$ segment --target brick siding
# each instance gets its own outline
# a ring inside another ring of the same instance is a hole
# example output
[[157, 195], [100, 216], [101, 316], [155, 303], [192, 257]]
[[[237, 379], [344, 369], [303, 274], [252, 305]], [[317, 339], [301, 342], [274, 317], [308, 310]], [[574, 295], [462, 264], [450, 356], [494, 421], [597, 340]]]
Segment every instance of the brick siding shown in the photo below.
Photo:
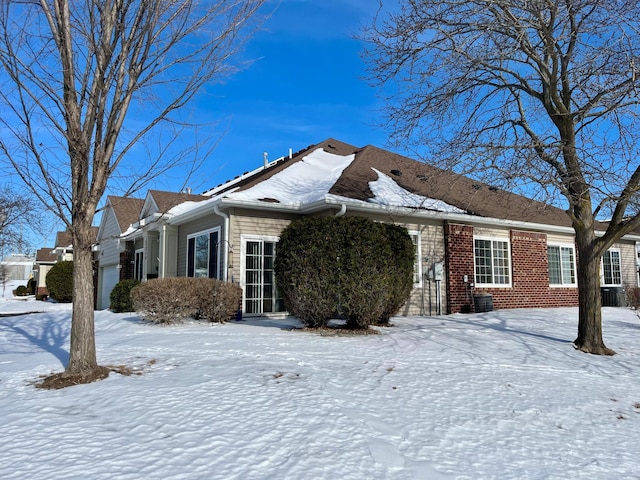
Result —
[[120, 264], [119, 279], [122, 280], [130, 279], [134, 278], [134, 252], [128, 248], [125, 251], [120, 253]]
[[445, 236], [448, 279], [447, 284], [448, 313], [452, 313], [473, 311], [473, 293], [489, 293], [493, 295], [493, 305], [494, 309], [576, 306], [578, 302], [577, 288], [558, 288], [549, 286], [548, 272], [547, 239], [546, 234], [514, 230], [510, 232], [512, 286], [508, 288], [469, 288], [469, 285], [464, 283], [464, 275], [468, 276], [469, 282], [474, 282], [474, 257], [473, 226], [449, 224], [446, 228]]

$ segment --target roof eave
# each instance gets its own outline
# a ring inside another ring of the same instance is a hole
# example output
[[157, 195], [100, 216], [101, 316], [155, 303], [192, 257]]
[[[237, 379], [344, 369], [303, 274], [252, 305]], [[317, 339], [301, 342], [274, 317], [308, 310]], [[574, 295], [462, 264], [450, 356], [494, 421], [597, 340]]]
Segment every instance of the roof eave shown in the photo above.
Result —
[[[575, 235], [573, 227], [569, 226], [555, 225], [532, 222], [485, 217], [463, 213], [445, 212], [404, 207], [375, 204], [348, 198], [329, 195], [322, 199], [306, 204], [293, 204], [267, 203], [259, 201], [236, 200], [227, 198], [221, 198], [219, 205], [224, 208], [241, 207], [252, 209], [272, 211], [286, 211], [301, 214], [307, 214], [316, 213], [329, 208], [338, 208], [345, 205], [348, 210], [364, 213], [390, 213], [397, 216], [414, 217], [453, 223], [472, 224], [490, 227], [515, 228], [542, 232]], [[640, 235], [625, 235], [622, 239], [640, 242]], [[599, 236], [604, 232], [596, 232]]]

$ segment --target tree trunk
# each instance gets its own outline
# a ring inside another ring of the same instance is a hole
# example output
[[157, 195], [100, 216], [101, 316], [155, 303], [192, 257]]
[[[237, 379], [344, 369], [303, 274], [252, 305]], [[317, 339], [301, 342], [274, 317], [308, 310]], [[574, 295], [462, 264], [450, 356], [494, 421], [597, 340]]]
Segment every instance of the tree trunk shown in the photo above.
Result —
[[94, 370], [97, 366], [94, 326], [92, 257], [91, 247], [74, 245], [73, 252], [74, 256], [73, 277], [73, 300], [72, 323], [70, 345], [70, 356], [69, 363], [66, 369], [68, 373], [77, 374]]
[[73, 253], [74, 257], [73, 274], [73, 298], [72, 321], [70, 344], [70, 355], [69, 362], [63, 375], [74, 379], [74, 383], [87, 383], [107, 377], [110, 371], [106, 368], [99, 366], [97, 362], [95, 340], [94, 309], [93, 265], [92, 258], [91, 225], [73, 225]]
[[578, 251], [578, 263], [577, 267], [579, 298], [579, 314], [578, 335], [574, 343], [577, 349], [587, 353], [603, 355], [614, 355], [616, 352], [606, 347], [603, 341], [602, 332], [601, 298], [600, 287], [600, 255], [595, 246], [595, 232], [591, 229], [576, 229], [576, 243]]

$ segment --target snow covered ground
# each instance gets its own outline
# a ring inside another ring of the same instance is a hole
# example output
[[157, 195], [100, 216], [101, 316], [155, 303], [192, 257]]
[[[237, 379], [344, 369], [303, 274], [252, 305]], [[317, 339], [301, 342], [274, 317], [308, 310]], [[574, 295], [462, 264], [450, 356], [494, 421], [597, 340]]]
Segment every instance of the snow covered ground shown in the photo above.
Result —
[[332, 479], [639, 479], [640, 475], [640, 320], [631, 310], [604, 308], [605, 341], [619, 353], [610, 359], [576, 352], [570, 344], [576, 333], [577, 309], [506, 310], [474, 315], [398, 318], [378, 335], [333, 337], [286, 329], [298, 323], [293, 319], [281, 321], [256, 320], [220, 325], [189, 324], [167, 327], [145, 324], [133, 315], [96, 312], [98, 359], [102, 365], [125, 365], [139, 369], [140, 375], [123, 376], [113, 373], [105, 381], [48, 392], [33, 387], [39, 376], [63, 369], [68, 357], [70, 306], [5, 298], [0, 300], [0, 477], [4, 479]]

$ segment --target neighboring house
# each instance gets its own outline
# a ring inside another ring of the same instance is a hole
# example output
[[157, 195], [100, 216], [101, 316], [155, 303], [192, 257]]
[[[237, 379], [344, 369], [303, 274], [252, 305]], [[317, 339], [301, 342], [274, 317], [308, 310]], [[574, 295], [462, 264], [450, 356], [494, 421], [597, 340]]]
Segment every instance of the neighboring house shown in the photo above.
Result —
[[3, 283], [13, 280], [24, 280], [25, 284], [31, 278], [33, 271], [34, 258], [32, 255], [18, 254], [13, 254], [11, 255], [5, 256], [0, 264], [0, 279]]
[[70, 232], [66, 231], [59, 231], [56, 235], [55, 246], [53, 249], [53, 253], [56, 257], [56, 261], [73, 261], [73, 256], [72, 237]]
[[41, 295], [48, 295], [48, 290], [46, 284], [46, 275], [57, 260], [57, 255], [54, 251], [54, 248], [42, 248], [37, 250], [36, 254], [34, 270], [34, 277], [36, 281], [36, 294]]
[[[149, 223], [156, 225], [162, 218], [162, 214], [179, 204], [191, 200], [203, 200], [207, 197], [153, 190], [148, 192], [147, 199], [108, 196], [98, 229], [96, 245], [98, 268], [96, 307], [100, 309], [109, 308], [111, 290], [120, 280], [133, 278], [139, 280], [156, 278], [159, 274], [159, 250], [158, 233], [154, 231], [149, 232], [145, 225]], [[165, 271], [162, 276], [170, 276]], [[167, 265], [166, 260], [162, 265]]]
[[144, 200], [135, 198], [108, 196], [107, 201], [102, 213], [101, 222], [98, 230], [96, 247], [98, 268], [98, 283], [96, 305], [97, 309], [105, 309], [109, 307], [109, 295], [114, 286], [123, 278], [134, 278], [131, 263], [132, 259], [125, 247], [127, 243], [120, 237], [129, 230], [131, 224], [137, 223]]
[[[56, 256], [56, 261], [73, 261], [73, 254], [72, 237], [71, 232], [66, 230], [57, 232], [56, 236], [55, 247], [53, 248], [53, 252]], [[99, 227], [91, 227], [91, 235], [93, 239], [97, 238]]]
[[[175, 194], [150, 190], [135, 222], [126, 229], [103, 214], [98, 241], [100, 245], [100, 272], [103, 268], [102, 258], [117, 244], [121, 255], [120, 270], [134, 266], [131, 278], [145, 279], [172, 276], [207, 276], [239, 283], [243, 291], [243, 314], [262, 315], [283, 312], [284, 306], [276, 291], [273, 268], [280, 232], [294, 219], [307, 215], [357, 215], [405, 226], [416, 245], [415, 286], [413, 294], [400, 313], [405, 315], [464, 312], [479, 307], [473, 296], [481, 293], [492, 294], [492, 308], [577, 306], [576, 253], [570, 219], [564, 211], [436, 167], [371, 146], [357, 148], [332, 138], [299, 152], [277, 160], [199, 195]], [[636, 251], [640, 236], [627, 236], [611, 248], [602, 259], [602, 283], [605, 288], [618, 290], [625, 286], [638, 286]], [[103, 301], [109, 290], [103, 277], [101, 289]], [[103, 266], [115, 265], [116, 259], [112, 254]]]
[[[37, 294], [48, 295], [48, 291], [46, 285], [46, 275], [54, 264], [61, 261], [73, 261], [73, 255], [72, 236], [70, 232], [65, 230], [57, 232], [54, 248], [42, 248], [37, 251], [32, 266], [37, 284], [36, 291]], [[98, 227], [91, 227], [91, 236], [96, 239], [98, 232]], [[98, 280], [94, 277], [94, 291]]]

